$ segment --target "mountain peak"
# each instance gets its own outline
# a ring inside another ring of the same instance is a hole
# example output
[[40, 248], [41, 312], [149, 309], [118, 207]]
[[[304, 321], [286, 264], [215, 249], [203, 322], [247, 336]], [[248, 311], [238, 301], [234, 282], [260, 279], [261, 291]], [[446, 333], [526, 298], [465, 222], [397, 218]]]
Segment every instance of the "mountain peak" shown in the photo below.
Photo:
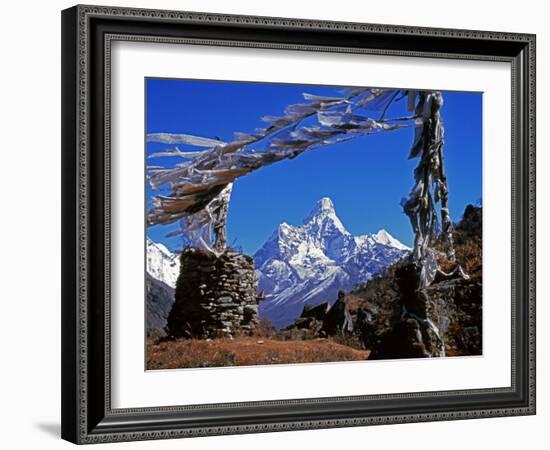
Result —
[[329, 197], [324, 197], [318, 200], [308, 216], [307, 217], [304, 222], [305, 223], [311, 222], [311, 221], [320, 216], [325, 217], [327, 216], [336, 217], [336, 214], [333, 202]]
[[380, 244], [389, 246], [397, 248], [401, 250], [410, 250], [410, 248], [403, 244], [395, 238], [384, 229], [380, 229], [377, 233], [372, 235], [374, 241]]
[[315, 209], [323, 211], [334, 211], [334, 205], [332, 201], [329, 197], [324, 197], [317, 201]]
[[337, 215], [332, 200], [328, 197], [322, 197], [315, 205], [315, 206], [305, 220], [303, 226], [307, 228], [310, 233], [323, 240], [327, 238], [333, 239], [338, 235], [349, 235], [349, 233], [344, 226]]
[[376, 233], [374, 235], [375, 237], [382, 240], [386, 240], [392, 238], [392, 237], [385, 229], [381, 229]]

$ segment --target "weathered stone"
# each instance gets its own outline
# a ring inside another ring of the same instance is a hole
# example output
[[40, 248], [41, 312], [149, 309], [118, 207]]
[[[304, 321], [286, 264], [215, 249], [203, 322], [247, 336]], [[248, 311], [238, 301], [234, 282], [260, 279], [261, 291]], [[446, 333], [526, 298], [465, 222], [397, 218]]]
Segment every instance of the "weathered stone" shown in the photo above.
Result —
[[235, 304], [233, 303], [218, 303], [215, 305], [213, 305], [213, 310], [214, 308], [223, 309], [231, 309], [235, 308]]
[[322, 336], [321, 330], [323, 325], [323, 322], [312, 317], [306, 318], [298, 318], [294, 323], [279, 331], [278, 336], [284, 340], [303, 340], [314, 339]]
[[168, 336], [173, 338], [186, 337], [208, 338], [222, 336], [232, 336], [240, 332], [249, 331], [257, 325], [258, 300], [256, 296], [256, 279], [253, 259], [246, 255], [228, 251], [218, 256], [195, 249], [186, 249], [181, 254], [180, 274], [177, 281], [174, 304], [168, 317], [166, 330]]
[[469, 280], [455, 279], [430, 286], [426, 291], [430, 299], [430, 312], [445, 344], [445, 351], [447, 356], [464, 355], [482, 355], [482, 285], [481, 280]]
[[308, 304], [304, 305], [302, 312], [300, 317], [304, 318], [307, 317], [312, 317], [318, 320], [323, 320], [326, 314], [330, 307], [330, 302], [326, 302], [316, 305], [310, 305]]

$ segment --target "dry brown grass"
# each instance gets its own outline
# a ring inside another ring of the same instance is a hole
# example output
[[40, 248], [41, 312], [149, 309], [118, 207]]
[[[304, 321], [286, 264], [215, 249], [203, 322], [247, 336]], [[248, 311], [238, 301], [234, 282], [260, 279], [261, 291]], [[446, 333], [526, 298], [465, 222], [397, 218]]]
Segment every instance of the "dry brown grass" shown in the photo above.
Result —
[[240, 337], [232, 340], [228, 339], [201, 340], [195, 339], [158, 342], [148, 339], [147, 344], [147, 369], [195, 368], [206, 367], [236, 366], [325, 362], [350, 361], [367, 360], [370, 351], [354, 349], [337, 343], [329, 339], [318, 339], [303, 341], [284, 341], [251, 337]]

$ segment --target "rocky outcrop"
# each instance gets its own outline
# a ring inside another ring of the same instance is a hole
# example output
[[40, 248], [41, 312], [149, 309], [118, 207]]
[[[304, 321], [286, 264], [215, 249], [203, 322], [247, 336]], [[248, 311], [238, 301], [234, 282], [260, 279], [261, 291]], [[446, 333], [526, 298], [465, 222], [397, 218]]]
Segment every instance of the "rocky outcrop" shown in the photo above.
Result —
[[326, 302], [319, 305], [305, 305], [299, 318], [294, 321], [293, 323], [278, 331], [277, 336], [284, 340], [303, 340], [314, 339], [322, 336], [321, 332], [323, 325], [323, 321], [330, 307], [330, 303]]
[[162, 337], [166, 336], [166, 332], [165, 328], [167, 323], [167, 318], [174, 302], [174, 288], [147, 273], [146, 278], [147, 309], [146, 320], [147, 331], [148, 335], [154, 335]]
[[327, 313], [330, 308], [330, 302], [325, 302], [318, 305], [310, 305], [308, 304], [304, 305], [300, 318], [313, 318], [322, 321], [325, 317]]
[[396, 277], [402, 293], [393, 302], [393, 317], [389, 326], [375, 338], [370, 359], [387, 359], [448, 356], [482, 355], [482, 279], [469, 279], [457, 278], [433, 284], [426, 289], [414, 290], [414, 269], [406, 265], [396, 270]]
[[282, 329], [277, 335], [287, 339], [298, 339], [300, 340], [331, 336], [340, 336], [338, 337], [350, 336], [354, 330], [354, 320], [347, 306], [345, 293], [340, 291], [336, 302], [331, 306], [329, 302], [325, 302], [318, 305], [305, 305], [299, 318], [290, 325]]
[[171, 338], [203, 338], [226, 337], [251, 332], [258, 322], [258, 300], [256, 296], [257, 286], [253, 259], [246, 255], [228, 250], [219, 256], [189, 247], [182, 252], [180, 262], [180, 273], [176, 284], [175, 301], [167, 320], [167, 335]]
[[430, 286], [426, 291], [429, 297], [428, 308], [428, 314], [436, 318], [435, 323], [445, 344], [445, 356], [482, 355], [482, 284], [480, 279], [472, 280], [455, 279]]

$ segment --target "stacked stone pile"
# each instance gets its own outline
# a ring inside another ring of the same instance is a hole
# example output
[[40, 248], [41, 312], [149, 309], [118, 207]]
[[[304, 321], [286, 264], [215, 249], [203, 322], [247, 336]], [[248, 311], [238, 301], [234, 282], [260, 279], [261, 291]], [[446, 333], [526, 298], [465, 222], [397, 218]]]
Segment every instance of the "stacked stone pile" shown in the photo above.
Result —
[[258, 323], [258, 311], [257, 284], [253, 259], [250, 256], [228, 250], [219, 256], [193, 248], [183, 250], [181, 257], [180, 274], [176, 283], [175, 301], [167, 321], [167, 335], [172, 338], [205, 338], [232, 337], [238, 334], [250, 333]]

